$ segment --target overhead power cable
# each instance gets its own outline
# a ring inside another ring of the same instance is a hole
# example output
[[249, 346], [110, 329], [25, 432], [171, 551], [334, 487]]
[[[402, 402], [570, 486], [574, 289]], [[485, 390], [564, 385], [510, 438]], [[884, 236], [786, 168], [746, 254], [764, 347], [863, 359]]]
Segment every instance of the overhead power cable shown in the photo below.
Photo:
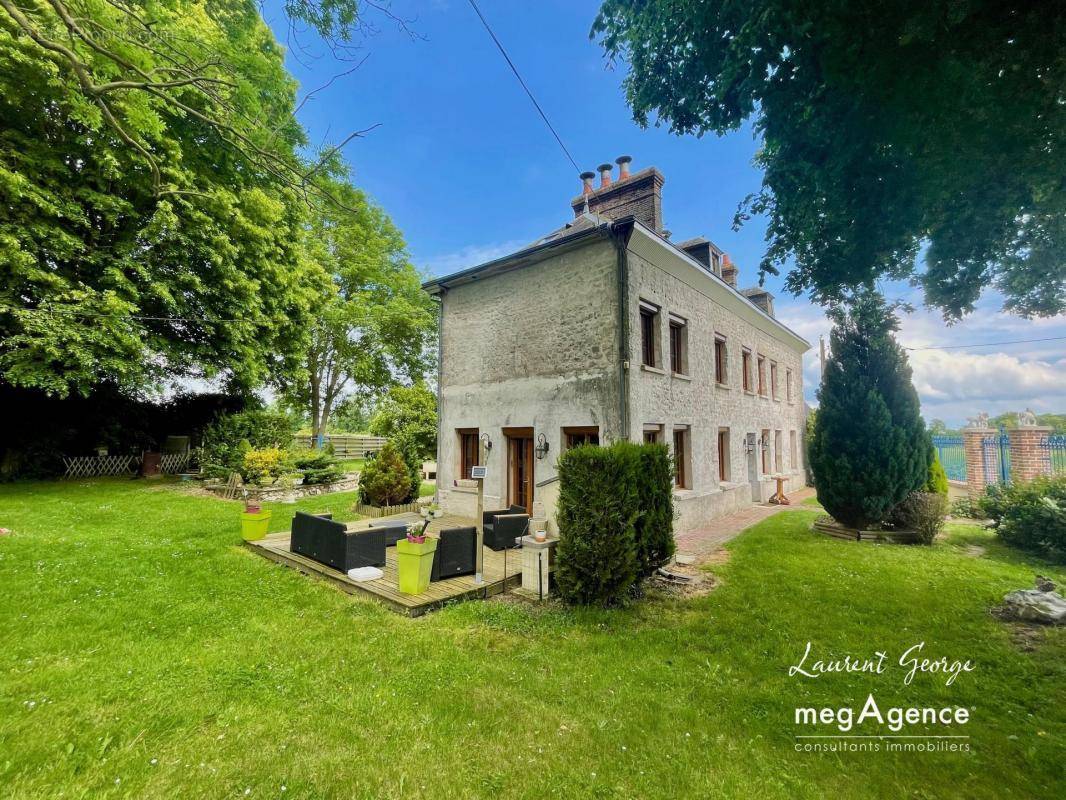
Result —
[[945, 350], [981, 347], [989, 347], [1019, 344], [1044, 342], [1066, 340], [1066, 336], [1055, 336], [1042, 338], [981, 343], [950, 345], [938, 345], [919, 347], [903, 347], [908, 351]]
[[471, 6], [525, 92], [571, 164], [578, 174], [582, 172], [553, 125], [531, 91], [512, 60], [482, 13], [475, 0], [467, 0]]

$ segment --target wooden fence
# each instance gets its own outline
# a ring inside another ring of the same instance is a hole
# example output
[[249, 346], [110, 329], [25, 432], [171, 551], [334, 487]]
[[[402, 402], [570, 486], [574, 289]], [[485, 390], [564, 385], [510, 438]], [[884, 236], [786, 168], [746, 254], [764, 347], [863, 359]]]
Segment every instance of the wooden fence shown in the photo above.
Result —
[[[143, 456], [130, 454], [128, 455], [86, 456], [63, 457], [65, 469], [64, 477], [69, 478], [126, 475], [136, 475], [139, 471]], [[167, 474], [179, 473], [185, 470], [190, 460], [190, 453], [166, 453], [161, 456], [160, 468], [162, 473]]]
[[[324, 437], [324, 443], [333, 445], [335, 454], [341, 458], [365, 458], [368, 453], [377, 453], [383, 447], [387, 440], [382, 437], [351, 435], [332, 435]], [[296, 447], [311, 448], [313, 437], [309, 435], [300, 435], [295, 438]]]
[[379, 507], [367, 505], [359, 503], [355, 505], [354, 511], [361, 516], [371, 518], [375, 518], [407, 513], [418, 512], [423, 505], [416, 502], [406, 504], [391, 506]]

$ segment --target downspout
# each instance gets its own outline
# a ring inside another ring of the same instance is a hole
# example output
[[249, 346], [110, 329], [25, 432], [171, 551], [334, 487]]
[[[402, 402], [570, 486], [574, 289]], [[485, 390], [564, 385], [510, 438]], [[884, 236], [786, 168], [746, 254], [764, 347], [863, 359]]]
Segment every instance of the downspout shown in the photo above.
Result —
[[629, 407], [629, 353], [628, 274], [628, 241], [632, 228], [629, 224], [611, 226], [611, 233], [615, 244], [617, 257], [618, 293], [619, 368], [619, 405], [621, 432], [620, 439], [629, 440], [630, 436]]
[[443, 415], [442, 398], [442, 372], [443, 350], [443, 301], [447, 290], [442, 287], [437, 298], [438, 312], [437, 372], [437, 418], [436, 468], [437, 489], [434, 495], [434, 503], [440, 503], [440, 479], [442, 436], [442, 419]]

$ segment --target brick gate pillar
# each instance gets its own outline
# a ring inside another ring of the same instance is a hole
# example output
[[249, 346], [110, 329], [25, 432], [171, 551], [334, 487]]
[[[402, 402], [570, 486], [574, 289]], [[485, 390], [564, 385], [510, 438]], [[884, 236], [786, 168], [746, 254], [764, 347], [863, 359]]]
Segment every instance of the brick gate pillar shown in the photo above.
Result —
[[1011, 464], [1011, 477], [1014, 482], [1025, 482], [1041, 475], [1051, 475], [1051, 451], [1042, 444], [1054, 429], [1043, 426], [1020, 426], [1008, 430]]
[[983, 495], [987, 486], [990, 482], [985, 463], [983, 442], [985, 438], [998, 434], [995, 429], [984, 427], [967, 427], [962, 430], [966, 465], [966, 476], [967, 490], [971, 497], [978, 497]]

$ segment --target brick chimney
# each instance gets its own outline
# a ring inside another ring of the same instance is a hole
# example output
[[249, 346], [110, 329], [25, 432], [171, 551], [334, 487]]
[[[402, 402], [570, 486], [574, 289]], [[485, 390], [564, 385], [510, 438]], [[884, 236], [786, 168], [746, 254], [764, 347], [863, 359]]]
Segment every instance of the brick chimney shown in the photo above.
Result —
[[[621, 156], [615, 162], [620, 166], [618, 180], [611, 179], [612, 164], [604, 164], [599, 167], [601, 179], [600, 186], [590, 193], [584, 193], [570, 202], [576, 218], [584, 212], [586, 199], [590, 212], [614, 219], [632, 216], [659, 234], [663, 234], [661, 190], [665, 180], [662, 174], [653, 166], [632, 174], [628, 168], [632, 160], [629, 156]], [[585, 180], [586, 173], [582, 173], [583, 189], [591, 186], [591, 180]]]
[[721, 276], [725, 282], [735, 288], [737, 285], [737, 277], [738, 271], [728, 254], [723, 254], [722, 259]]

